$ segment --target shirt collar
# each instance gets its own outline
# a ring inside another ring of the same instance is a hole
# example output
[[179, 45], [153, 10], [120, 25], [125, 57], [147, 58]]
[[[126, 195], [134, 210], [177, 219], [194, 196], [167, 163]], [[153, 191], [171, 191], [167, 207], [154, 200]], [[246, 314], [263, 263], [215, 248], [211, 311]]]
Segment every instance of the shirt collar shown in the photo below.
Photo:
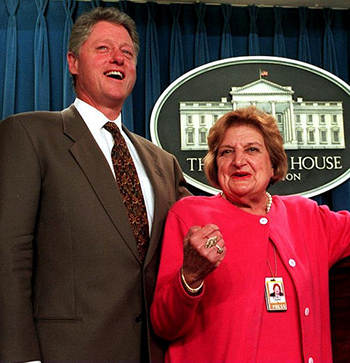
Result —
[[116, 120], [110, 120], [101, 112], [92, 106], [85, 102], [77, 98], [74, 100], [74, 105], [82, 117], [84, 121], [88, 127], [91, 133], [93, 134], [97, 132], [102, 129], [105, 124], [109, 121], [115, 122], [121, 130], [122, 122], [121, 115], [120, 113]]

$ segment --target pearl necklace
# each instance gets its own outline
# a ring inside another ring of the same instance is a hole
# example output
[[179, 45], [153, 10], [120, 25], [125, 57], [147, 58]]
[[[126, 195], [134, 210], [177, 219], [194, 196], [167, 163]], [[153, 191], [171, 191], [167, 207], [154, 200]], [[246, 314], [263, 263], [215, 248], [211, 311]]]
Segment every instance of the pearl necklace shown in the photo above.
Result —
[[266, 192], [267, 199], [267, 203], [266, 210], [268, 214], [270, 210], [272, 205], [272, 197], [270, 193], [268, 192]]
[[[266, 211], [268, 214], [270, 210], [273, 202], [272, 197], [270, 193], [266, 191], [267, 200]], [[224, 193], [222, 191], [221, 193], [222, 197], [227, 200], [227, 199]], [[231, 202], [229, 202], [232, 204], [235, 204]]]

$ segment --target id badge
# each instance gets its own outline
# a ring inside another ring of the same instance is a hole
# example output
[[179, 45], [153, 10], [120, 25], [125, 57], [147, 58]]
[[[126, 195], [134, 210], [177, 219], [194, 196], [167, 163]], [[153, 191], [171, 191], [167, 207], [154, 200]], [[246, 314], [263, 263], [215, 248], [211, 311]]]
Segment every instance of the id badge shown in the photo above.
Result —
[[265, 296], [267, 311], [272, 312], [279, 312], [287, 310], [287, 305], [286, 298], [283, 281], [282, 277], [266, 277], [265, 280]]

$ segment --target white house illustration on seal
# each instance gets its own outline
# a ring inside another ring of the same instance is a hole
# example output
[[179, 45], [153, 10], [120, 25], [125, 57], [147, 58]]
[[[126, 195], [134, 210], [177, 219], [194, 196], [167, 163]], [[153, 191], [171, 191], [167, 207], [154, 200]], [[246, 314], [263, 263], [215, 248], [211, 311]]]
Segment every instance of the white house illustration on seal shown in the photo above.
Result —
[[306, 101], [299, 97], [293, 99], [294, 92], [291, 86], [282, 86], [261, 78], [242, 87], [231, 87], [231, 101], [224, 97], [219, 101], [189, 101], [179, 102], [181, 135], [181, 150], [207, 150], [207, 135], [210, 128], [216, 121], [220, 117], [227, 112], [243, 107], [253, 105], [274, 116], [284, 141], [285, 150], [308, 149], [345, 149], [345, 143], [343, 113], [343, 101]]

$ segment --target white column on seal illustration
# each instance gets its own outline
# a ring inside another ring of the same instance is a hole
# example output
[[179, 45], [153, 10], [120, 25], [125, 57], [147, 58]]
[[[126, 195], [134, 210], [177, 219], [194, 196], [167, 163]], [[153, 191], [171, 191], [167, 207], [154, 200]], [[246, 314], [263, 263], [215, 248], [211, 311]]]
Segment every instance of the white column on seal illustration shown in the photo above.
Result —
[[276, 101], [270, 101], [272, 114], [275, 119], [276, 117], [276, 106], [275, 108]]

